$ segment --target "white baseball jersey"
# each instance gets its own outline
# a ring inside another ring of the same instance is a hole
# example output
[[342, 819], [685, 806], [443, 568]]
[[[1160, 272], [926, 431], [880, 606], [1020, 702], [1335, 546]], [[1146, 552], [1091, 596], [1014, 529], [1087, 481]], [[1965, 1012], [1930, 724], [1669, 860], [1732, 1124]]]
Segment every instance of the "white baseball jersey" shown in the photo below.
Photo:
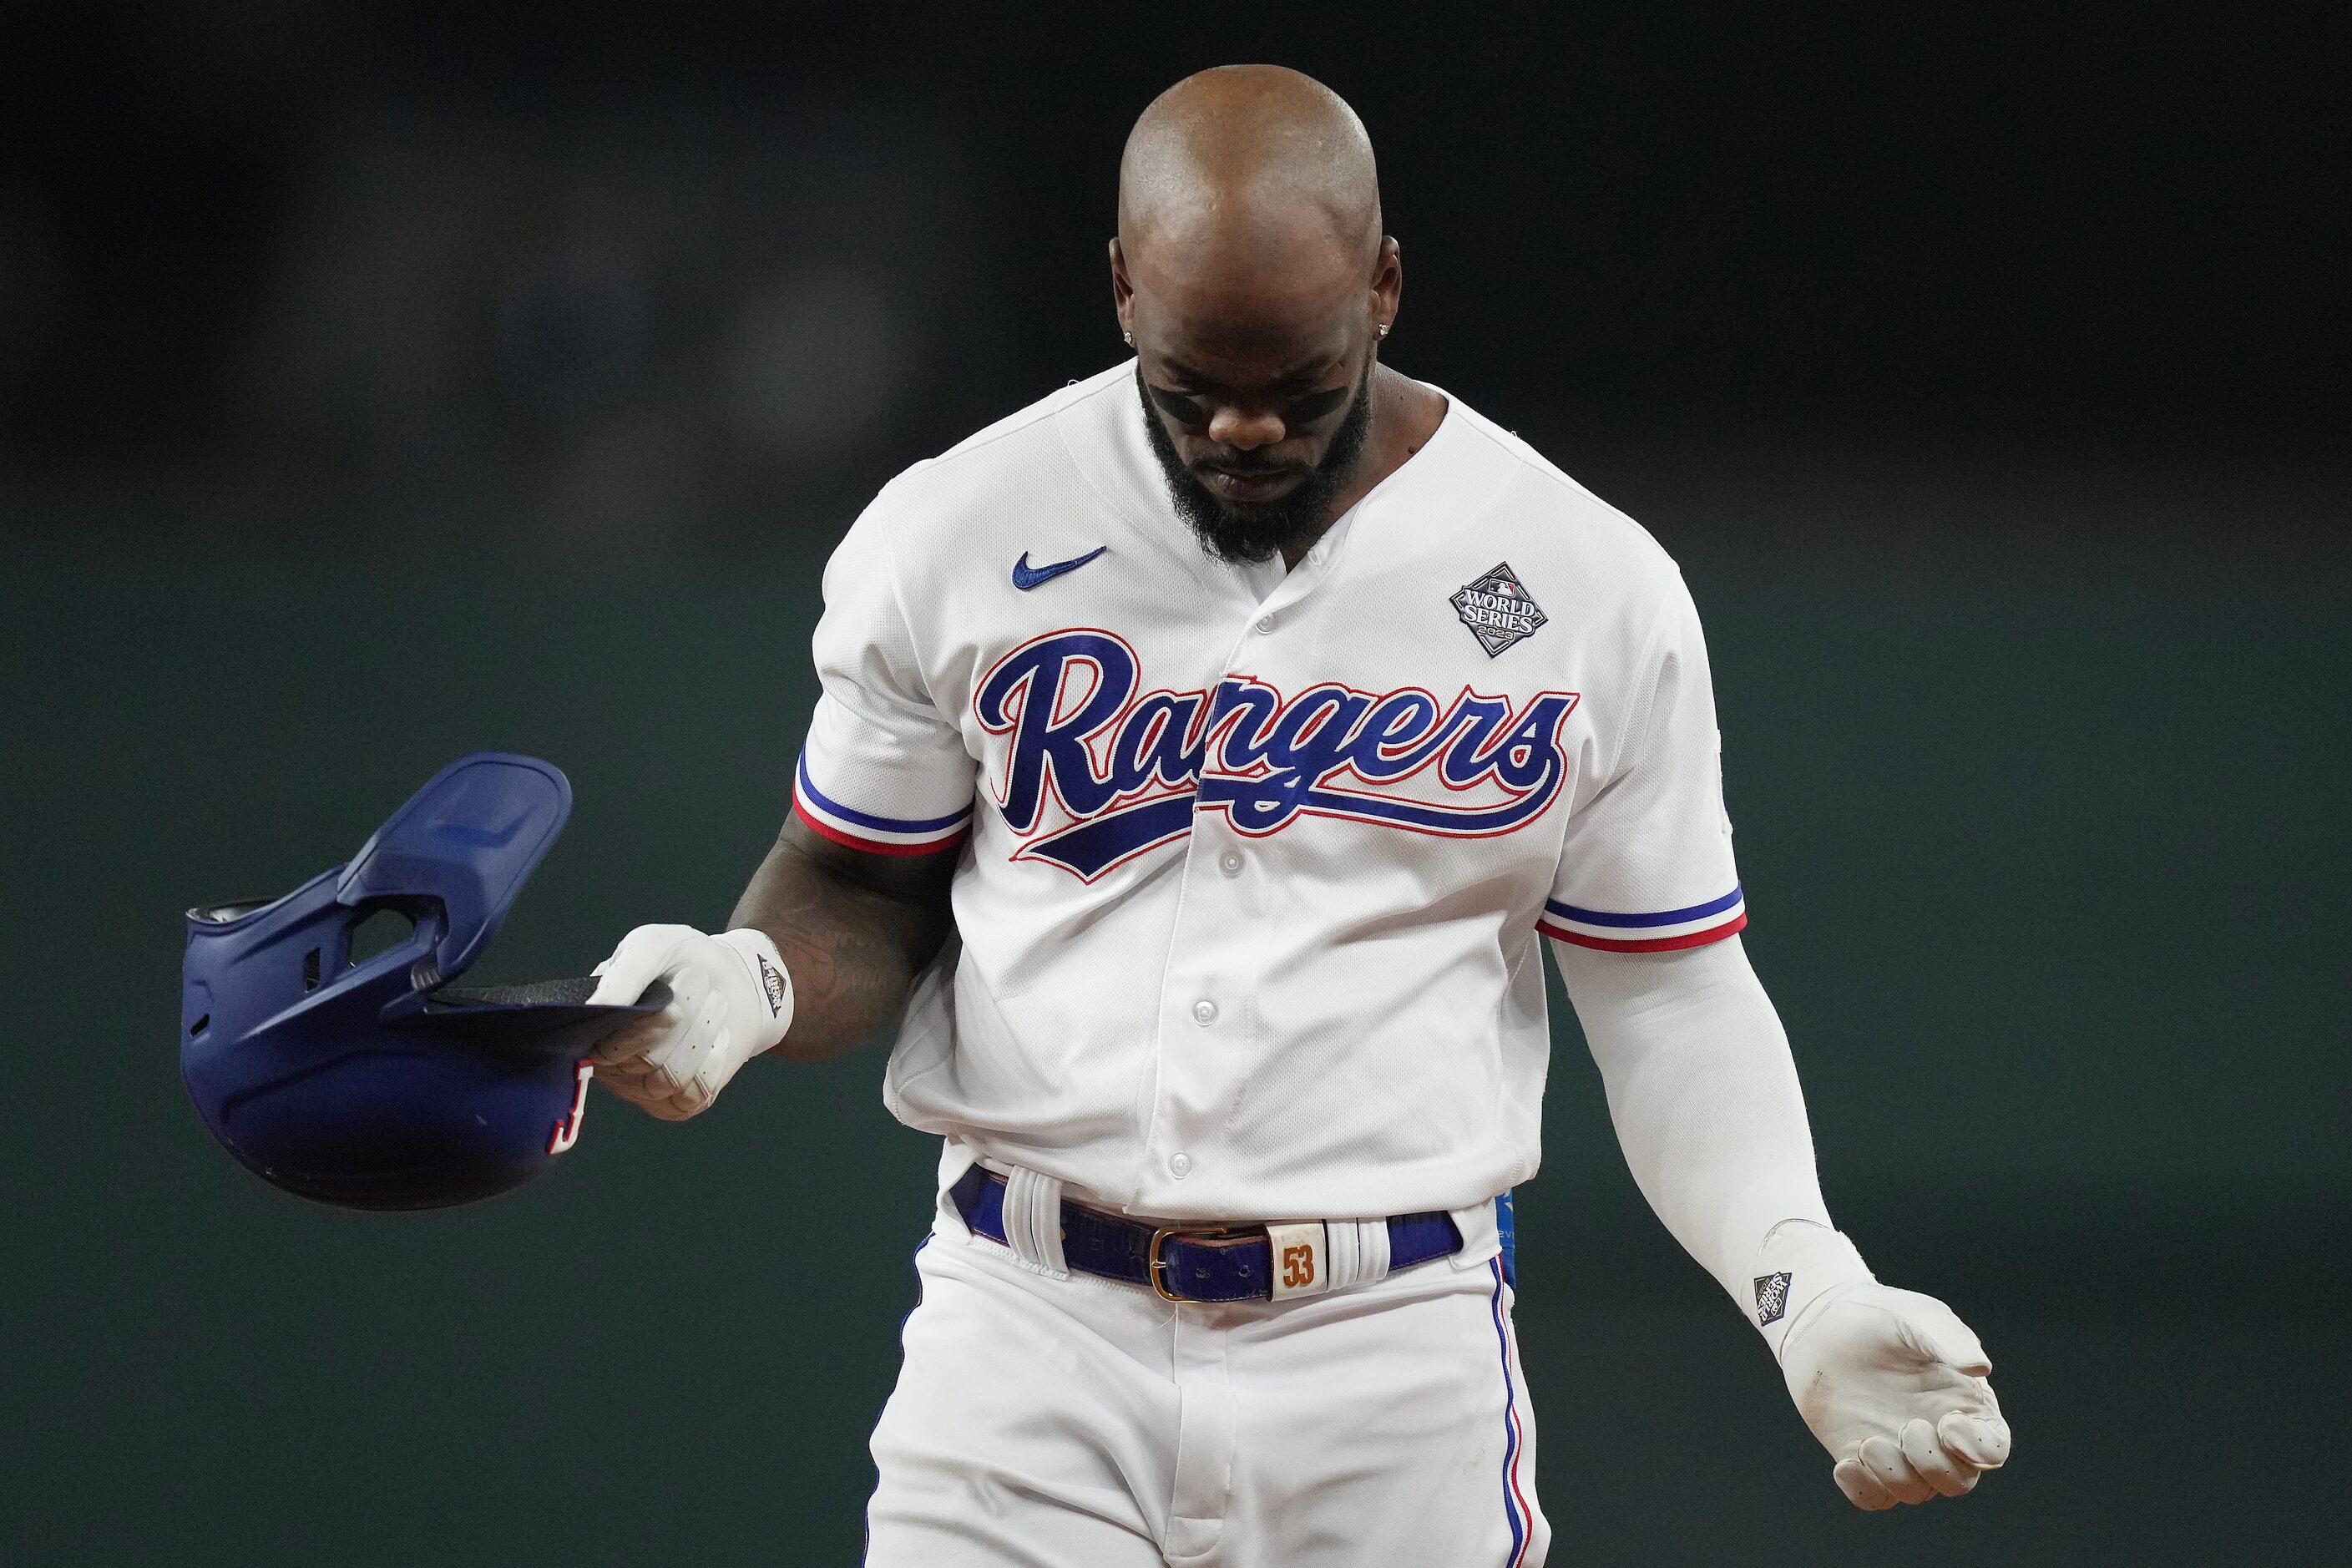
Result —
[[893, 480], [856, 524], [829, 563], [814, 652], [824, 690], [799, 767], [794, 809], [819, 834], [879, 854], [929, 853], [966, 839], [951, 893], [961, 943], [919, 987], [887, 1072], [893, 1113], [982, 1158], [1057, 1177], [1075, 1198], [1149, 1216], [1234, 1220], [1375, 1215], [1476, 1205], [1535, 1172], [1548, 1051], [1538, 935], [1630, 952], [1686, 947], [1730, 935], [1746, 921], [1721, 797], [1713, 700], [1698, 620], [1675, 564], [1643, 531], [1454, 398], [1432, 440], [1336, 523], [1293, 571], [1213, 560], [1171, 507], [1130, 363], [1065, 389]]

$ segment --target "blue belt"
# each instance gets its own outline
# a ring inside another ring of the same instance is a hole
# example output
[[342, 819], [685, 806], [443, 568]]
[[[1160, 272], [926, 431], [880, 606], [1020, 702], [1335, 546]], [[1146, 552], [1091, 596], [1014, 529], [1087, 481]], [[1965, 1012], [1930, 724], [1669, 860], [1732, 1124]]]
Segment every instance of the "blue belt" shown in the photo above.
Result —
[[[1153, 1226], [1065, 1200], [1059, 1210], [1065, 1262], [1074, 1270], [1150, 1288], [1171, 1301], [1212, 1303], [1272, 1300], [1274, 1276], [1271, 1243], [1263, 1225]], [[1391, 1273], [1454, 1254], [1462, 1249], [1463, 1237], [1449, 1214], [1440, 1211], [1388, 1217]], [[1002, 1211], [1007, 1184], [1003, 1177], [976, 1163], [950, 1188], [950, 1197], [973, 1233], [1008, 1246]]]

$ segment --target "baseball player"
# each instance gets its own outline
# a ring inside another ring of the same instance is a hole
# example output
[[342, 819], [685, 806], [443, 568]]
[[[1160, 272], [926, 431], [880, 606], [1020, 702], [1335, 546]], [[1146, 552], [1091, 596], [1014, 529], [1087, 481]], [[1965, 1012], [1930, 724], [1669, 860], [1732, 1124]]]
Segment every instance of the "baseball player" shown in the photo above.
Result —
[[1657, 1215], [1758, 1329], [1846, 1496], [1865, 1510], [1967, 1493], [2011, 1448], [1977, 1337], [1939, 1300], [1879, 1284], [1825, 1211], [1789, 1046], [1737, 936], [1747, 921], [1722, 801], [1709, 665], [1677, 568], [1644, 531], [1463, 403], [1380, 362], [1402, 289], [1362, 124], [1329, 89], [1286, 69], [1245, 66], [1195, 75], [1149, 106], [1125, 145], [1110, 278], [1131, 361], [1066, 387], [892, 480], [832, 556], [814, 650], [824, 689], [797, 769], [793, 814], [723, 933], [642, 926], [606, 961], [597, 1001], [632, 1000], [660, 978], [675, 1002], [601, 1047], [601, 1081], [660, 1118], [698, 1114], [752, 1056], [829, 1058], [899, 1024], [884, 1094], [899, 1120], [941, 1136], [939, 1199], [897, 1387], [876, 1429], [867, 1561], [882, 1568], [1541, 1563], [1550, 1534], [1534, 1489], [1536, 1432], [1513, 1330], [1508, 1190], [1535, 1173], [1549, 1040], [1538, 939], [1549, 941], [1600, 1068], [1623, 1153]]

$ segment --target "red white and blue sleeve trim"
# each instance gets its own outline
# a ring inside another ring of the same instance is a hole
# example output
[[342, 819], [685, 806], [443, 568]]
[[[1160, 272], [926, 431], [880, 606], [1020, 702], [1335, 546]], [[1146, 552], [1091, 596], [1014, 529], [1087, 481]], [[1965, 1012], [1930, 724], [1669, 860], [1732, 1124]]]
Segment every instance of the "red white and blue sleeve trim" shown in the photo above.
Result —
[[1549, 899], [1537, 927], [1544, 935], [1579, 946], [1610, 952], [1645, 952], [1674, 951], [1705, 945], [1738, 932], [1748, 923], [1742, 892], [1737, 885], [1728, 894], [1708, 902], [1677, 910], [1643, 913], [1624, 913], [1587, 910]]
[[834, 800], [820, 792], [813, 783], [803, 753], [797, 767], [793, 797], [794, 813], [812, 829], [826, 838], [861, 851], [887, 856], [915, 856], [940, 851], [955, 844], [970, 827], [972, 806], [930, 819], [904, 819], [860, 811]]

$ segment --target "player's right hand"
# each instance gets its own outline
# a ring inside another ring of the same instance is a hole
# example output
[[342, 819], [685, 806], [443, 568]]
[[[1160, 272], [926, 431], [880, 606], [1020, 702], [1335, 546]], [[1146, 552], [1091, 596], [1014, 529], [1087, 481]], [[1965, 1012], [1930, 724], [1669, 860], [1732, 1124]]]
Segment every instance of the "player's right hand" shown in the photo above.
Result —
[[632, 1004], [656, 980], [668, 984], [672, 1000], [661, 1012], [630, 1022], [601, 1041], [591, 1053], [597, 1079], [616, 1095], [663, 1120], [685, 1120], [708, 1108], [741, 1065], [781, 1042], [793, 1018], [791, 982], [772, 942], [762, 931], [741, 930], [713, 936], [684, 925], [647, 925], [628, 932], [609, 959], [592, 971], [599, 979], [592, 1005]]

